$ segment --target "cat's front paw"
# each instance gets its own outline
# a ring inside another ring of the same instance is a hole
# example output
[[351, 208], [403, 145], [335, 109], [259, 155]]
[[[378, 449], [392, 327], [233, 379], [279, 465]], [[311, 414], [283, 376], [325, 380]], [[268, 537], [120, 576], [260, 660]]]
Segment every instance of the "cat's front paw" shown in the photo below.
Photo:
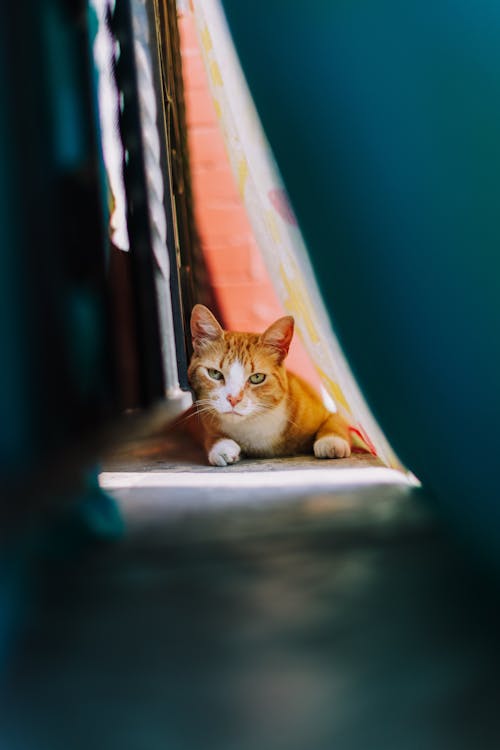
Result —
[[220, 439], [213, 445], [208, 454], [208, 460], [211, 465], [221, 467], [236, 463], [240, 457], [240, 447], [236, 442], [231, 439]]
[[335, 435], [327, 435], [316, 440], [313, 447], [316, 458], [348, 458], [351, 454], [351, 449], [349, 443], [344, 439]]

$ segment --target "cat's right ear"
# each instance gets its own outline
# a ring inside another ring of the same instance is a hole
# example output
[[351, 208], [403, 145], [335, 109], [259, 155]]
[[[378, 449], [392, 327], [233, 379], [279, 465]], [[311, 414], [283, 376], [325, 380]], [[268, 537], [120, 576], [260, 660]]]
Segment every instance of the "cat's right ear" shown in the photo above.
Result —
[[285, 316], [274, 322], [261, 336], [261, 342], [276, 354], [280, 363], [284, 360], [288, 353], [294, 330], [294, 318], [291, 316]]
[[214, 316], [206, 306], [197, 303], [193, 308], [191, 315], [191, 319], [190, 323], [193, 346], [195, 351], [207, 344], [223, 337], [224, 331]]

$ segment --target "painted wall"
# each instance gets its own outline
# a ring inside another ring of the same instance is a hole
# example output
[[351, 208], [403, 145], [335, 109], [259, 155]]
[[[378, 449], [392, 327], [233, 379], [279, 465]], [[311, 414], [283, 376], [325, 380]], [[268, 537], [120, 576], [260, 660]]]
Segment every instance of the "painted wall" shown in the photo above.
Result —
[[[260, 331], [284, 313], [270, 280], [233, 178], [213, 104], [209, 91], [193, 18], [190, 10], [180, 10], [179, 15], [179, 29], [180, 33], [193, 193], [195, 204], [195, 216], [201, 243], [217, 299], [227, 327], [237, 330]], [[288, 360], [289, 367], [317, 385], [319, 380], [306, 352], [296, 336]]]

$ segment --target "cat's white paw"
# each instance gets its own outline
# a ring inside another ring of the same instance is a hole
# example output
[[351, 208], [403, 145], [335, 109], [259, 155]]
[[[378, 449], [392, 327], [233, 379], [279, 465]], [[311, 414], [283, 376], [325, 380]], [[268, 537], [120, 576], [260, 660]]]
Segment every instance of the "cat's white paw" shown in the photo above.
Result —
[[349, 443], [344, 439], [338, 436], [332, 435], [327, 435], [316, 440], [313, 447], [316, 458], [348, 458], [351, 454], [351, 449]]
[[236, 463], [240, 457], [240, 447], [236, 442], [231, 439], [221, 439], [214, 444], [208, 454], [208, 460], [211, 465], [221, 467]]

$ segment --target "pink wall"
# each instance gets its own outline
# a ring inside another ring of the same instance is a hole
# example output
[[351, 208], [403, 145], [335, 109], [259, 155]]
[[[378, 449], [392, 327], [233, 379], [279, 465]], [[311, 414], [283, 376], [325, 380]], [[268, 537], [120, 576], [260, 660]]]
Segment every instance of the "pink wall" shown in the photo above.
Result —
[[[262, 331], [275, 319], [284, 314], [271, 283], [233, 178], [208, 86], [192, 14], [187, 10], [179, 19], [192, 183], [195, 206], [195, 217], [202, 247], [214, 289], [226, 327], [236, 330]], [[288, 366], [317, 385], [318, 379], [306, 353], [296, 337], [293, 342], [288, 361]]]

